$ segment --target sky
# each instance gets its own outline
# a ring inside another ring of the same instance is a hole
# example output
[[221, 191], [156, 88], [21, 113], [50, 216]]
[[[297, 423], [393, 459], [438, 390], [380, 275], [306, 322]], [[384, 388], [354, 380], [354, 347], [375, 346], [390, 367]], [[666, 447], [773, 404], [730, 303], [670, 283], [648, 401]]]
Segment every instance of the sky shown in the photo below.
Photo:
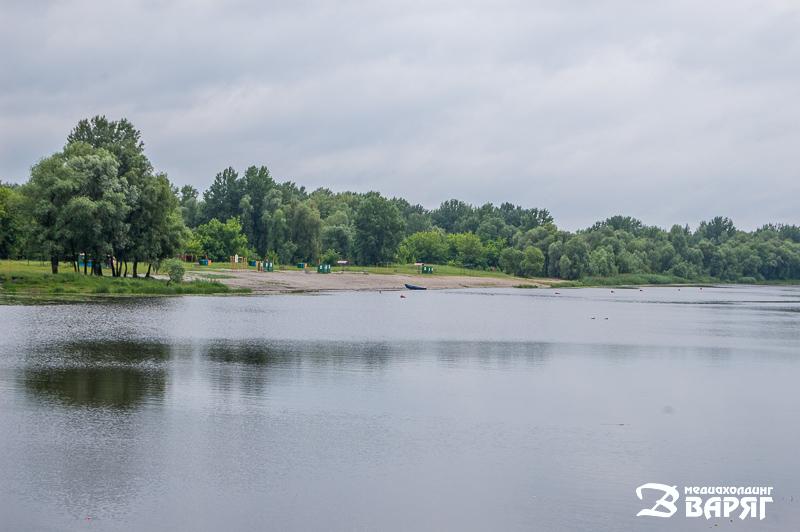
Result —
[[453, 197], [475, 204], [508, 202], [550, 209], [560, 227], [576, 230], [615, 214], [631, 215], [654, 225], [691, 224], [719, 215], [730, 216], [740, 228], [751, 229], [767, 222], [800, 223], [800, 3], [792, 0], [551, 1], [313, 1], [98, 1], [0, 0], [0, 180], [22, 182], [38, 159], [60, 150], [70, 129], [81, 119], [102, 113], [111, 119], [126, 117], [141, 130], [151, 162], [179, 185], [191, 184], [203, 191], [223, 168], [265, 164], [277, 180], [292, 180], [310, 190], [322, 186], [336, 190], [377, 191], [431, 207]]

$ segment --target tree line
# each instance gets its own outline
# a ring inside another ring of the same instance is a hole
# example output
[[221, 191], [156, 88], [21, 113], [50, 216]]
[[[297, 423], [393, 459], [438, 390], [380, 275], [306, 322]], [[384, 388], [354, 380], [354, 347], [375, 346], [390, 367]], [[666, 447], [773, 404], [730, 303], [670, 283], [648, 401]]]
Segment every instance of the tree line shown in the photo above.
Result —
[[203, 194], [190, 185], [175, 188], [164, 173], [155, 171], [145, 155], [141, 134], [128, 120], [110, 121], [103, 116], [81, 121], [68, 136], [64, 149], [34, 164], [28, 182], [22, 185], [0, 185], [0, 257], [40, 257], [50, 259], [54, 273], [60, 261], [71, 261], [76, 272], [82, 256], [84, 273], [102, 274], [103, 264], [116, 276], [137, 275], [139, 263], [151, 265], [171, 256], [188, 255], [226, 262], [231, 255], [269, 258], [279, 263], [348, 261], [366, 265], [415, 262], [450, 264], [477, 269], [497, 269], [523, 277], [547, 276], [568, 279], [625, 274], [662, 274], [682, 279], [756, 280], [800, 280], [800, 228], [793, 225], [767, 225], [750, 232], [738, 230], [730, 219], [721, 216], [700, 223], [697, 229], [676, 225], [668, 229], [645, 225], [632, 217], [614, 216], [575, 233], [558, 229], [548, 209], [522, 207], [509, 203], [475, 206], [452, 198], [433, 210], [400, 198], [387, 198], [378, 193], [335, 192], [323, 187], [310, 192], [291, 181], [276, 181], [265, 166], [250, 166], [241, 173], [231, 167], [222, 170]]

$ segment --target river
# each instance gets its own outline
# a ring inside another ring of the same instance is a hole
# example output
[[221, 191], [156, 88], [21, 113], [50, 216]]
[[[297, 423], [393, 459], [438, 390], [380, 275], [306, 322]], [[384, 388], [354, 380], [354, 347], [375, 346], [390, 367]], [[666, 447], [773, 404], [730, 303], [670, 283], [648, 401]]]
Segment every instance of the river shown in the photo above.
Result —
[[[707, 530], [797, 530], [800, 526], [800, 288], [735, 286], [710, 288], [445, 290], [421, 292], [339, 293], [253, 297], [194, 297], [131, 299], [57, 305], [0, 305], [0, 530]], [[774, 495], [764, 520], [686, 518], [681, 505], [673, 518], [635, 517], [654, 500], [639, 501], [635, 487], [651, 482], [682, 486], [772, 486]]]

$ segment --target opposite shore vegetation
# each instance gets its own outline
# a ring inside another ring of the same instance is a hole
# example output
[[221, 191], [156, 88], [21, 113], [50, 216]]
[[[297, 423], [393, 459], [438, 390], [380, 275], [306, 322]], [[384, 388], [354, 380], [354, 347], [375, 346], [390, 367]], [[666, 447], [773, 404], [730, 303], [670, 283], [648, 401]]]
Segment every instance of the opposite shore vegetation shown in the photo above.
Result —
[[[325, 187], [310, 192], [292, 182], [277, 182], [264, 166], [250, 166], [241, 175], [232, 168], [223, 169], [202, 196], [193, 186], [174, 187], [166, 175], [155, 170], [146, 156], [140, 132], [127, 120], [111, 121], [102, 116], [80, 121], [68, 136], [64, 149], [35, 163], [26, 184], [0, 184], [0, 259], [48, 261], [50, 268], [25, 268], [9, 261], [0, 273], [0, 290], [38, 286], [43, 292], [148, 293], [214, 293], [231, 291], [228, 287], [211, 279], [180, 283], [179, 266], [164, 261], [179, 256], [226, 262], [234, 255], [267, 259], [277, 264], [349, 262], [364, 266], [422, 262], [457, 267], [462, 274], [555, 278], [575, 284], [633, 284], [683, 282], [788, 282], [800, 279], [800, 226], [768, 224], [752, 232], [738, 231], [731, 220], [720, 215], [695, 227], [673, 225], [669, 230], [646, 225], [631, 217], [615, 216], [576, 233], [560, 230], [547, 209], [522, 207], [510, 204], [473, 206], [452, 198], [431, 211], [401, 198], [386, 198], [377, 193], [333, 192]], [[147, 280], [154, 268], [170, 268], [174, 282]], [[46, 272], [60, 273], [57, 281]]]

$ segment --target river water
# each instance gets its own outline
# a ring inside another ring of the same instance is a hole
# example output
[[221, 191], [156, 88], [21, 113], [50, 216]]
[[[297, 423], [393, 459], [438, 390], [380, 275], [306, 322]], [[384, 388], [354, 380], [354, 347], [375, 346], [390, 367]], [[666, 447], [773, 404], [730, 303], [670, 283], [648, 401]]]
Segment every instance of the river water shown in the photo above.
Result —
[[[197, 297], [134, 299], [63, 305], [0, 305], [0, 530], [711, 530], [799, 530], [800, 514], [800, 289], [792, 287], [738, 287], [548, 290], [468, 290], [409, 292], [350, 293], [256, 297]], [[685, 518], [682, 505], [671, 518], [635, 517], [655, 500], [638, 500], [635, 487], [650, 482], [682, 486], [773, 486], [773, 498], [764, 520]]]

